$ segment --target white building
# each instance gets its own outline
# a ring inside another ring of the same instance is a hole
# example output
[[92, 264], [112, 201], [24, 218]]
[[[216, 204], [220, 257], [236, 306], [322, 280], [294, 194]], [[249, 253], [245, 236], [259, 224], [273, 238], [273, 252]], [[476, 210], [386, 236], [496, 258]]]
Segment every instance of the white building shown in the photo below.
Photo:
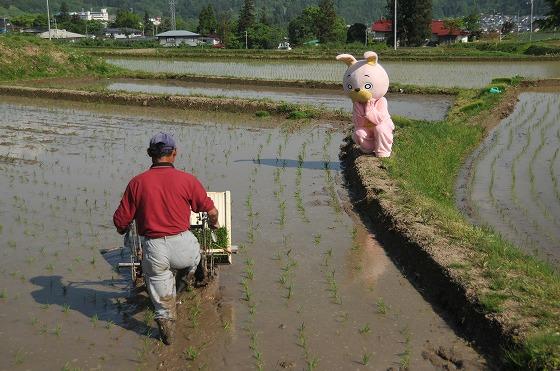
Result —
[[72, 15], [77, 15], [81, 18], [80, 19], [89, 21], [93, 20], [103, 22], [109, 22], [109, 14], [107, 10], [108, 9], [101, 9], [100, 12], [89, 11], [73, 12], [69, 14]]
[[125, 28], [108, 28], [104, 30], [105, 34], [106, 39], [107, 38], [118, 39], [129, 39], [141, 37], [143, 36], [142, 31], [138, 30], [139, 29]]

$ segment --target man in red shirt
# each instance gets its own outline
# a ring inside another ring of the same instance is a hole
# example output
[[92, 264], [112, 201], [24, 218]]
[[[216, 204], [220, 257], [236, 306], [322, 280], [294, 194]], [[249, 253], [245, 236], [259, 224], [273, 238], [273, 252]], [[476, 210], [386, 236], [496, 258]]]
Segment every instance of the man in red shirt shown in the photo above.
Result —
[[191, 212], [207, 212], [210, 220], [210, 226], [218, 227], [218, 212], [201, 183], [191, 174], [175, 169], [173, 165], [177, 154], [175, 142], [172, 136], [166, 133], [159, 133], [150, 139], [148, 154], [153, 160], [150, 169], [136, 176], [129, 182], [119, 206], [113, 215], [113, 222], [120, 234], [126, 233], [131, 222], [136, 221], [138, 232], [142, 237], [143, 255], [142, 267], [147, 289], [155, 309], [155, 317], [163, 342], [170, 345], [174, 338], [176, 314], [176, 292], [174, 271], [187, 268], [193, 274], [200, 260], [200, 246], [195, 236], [189, 231]]

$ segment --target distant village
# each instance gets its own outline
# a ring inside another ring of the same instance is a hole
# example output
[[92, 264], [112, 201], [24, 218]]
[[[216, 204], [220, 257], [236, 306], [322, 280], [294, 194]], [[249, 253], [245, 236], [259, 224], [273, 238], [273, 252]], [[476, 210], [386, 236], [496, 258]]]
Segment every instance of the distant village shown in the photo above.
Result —
[[[222, 42], [216, 34], [203, 35], [186, 30], [170, 30], [158, 33], [158, 29], [162, 24], [162, 17], [155, 17], [147, 19], [150, 30], [127, 27], [108, 27], [115, 19], [116, 15], [109, 13], [108, 9], [103, 8], [98, 11], [90, 10], [74, 11], [67, 13], [72, 17], [85, 21], [94, 21], [102, 24], [102, 29], [89, 33], [81, 34], [69, 31], [56, 25], [56, 20], [49, 30], [39, 27], [23, 27], [12, 24], [9, 18], [0, 16], [0, 33], [11, 33], [34, 34], [43, 39], [49, 39], [66, 40], [71, 42], [83, 39], [105, 39], [135, 41], [157, 40], [161, 46], [193, 46], [207, 45], [213, 47], [223, 47]], [[535, 24], [539, 20], [546, 19], [542, 16], [534, 16], [531, 22], [531, 17], [527, 15], [506, 15], [498, 13], [492, 14], [480, 14], [478, 33], [490, 34], [491, 33], [506, 34], [518, 32], [539, 32], [537, 27], [531, 28], [531, 23]], [[447, 20], [435, 19], [431, 23], [431, 39], [426, 41], [428, 46], [446, 43], [468, 42], [476, 39], [476, 35], [462, 27], [457, 27]], [[366, 27], [367, 39], [377, 42], [385, 42], [392, 38], [393, 32], [393, 20], [382, 18], [371, 23], [371, 25]], [[279, 44], [278, 49], [290, 49], [290, 45], [287, 39]], [[311, 40], [305, 44], [316, 42], [316, 40]]]

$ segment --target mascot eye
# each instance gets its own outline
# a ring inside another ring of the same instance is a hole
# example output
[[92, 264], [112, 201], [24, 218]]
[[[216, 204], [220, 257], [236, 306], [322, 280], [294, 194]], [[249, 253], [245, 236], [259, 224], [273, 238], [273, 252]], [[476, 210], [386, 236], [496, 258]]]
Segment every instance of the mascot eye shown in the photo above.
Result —
[[352, 90], [352, 85], [350, 84], [348, 84], [347, 87], [349, 90]]
[[365, 89], [371, 89], [372, 88], [372, 84], [368, 83], [364, 85]]

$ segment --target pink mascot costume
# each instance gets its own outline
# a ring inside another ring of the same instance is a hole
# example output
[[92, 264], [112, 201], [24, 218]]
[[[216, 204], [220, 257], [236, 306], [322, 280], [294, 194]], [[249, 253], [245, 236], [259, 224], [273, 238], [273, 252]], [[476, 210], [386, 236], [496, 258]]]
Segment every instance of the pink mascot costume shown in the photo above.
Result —
[[361, 151], [368, 154], [372, 153], [379, 157], [390, 157], [392, 148], [394, 125], [389, 114], [387, 101], [384, 95], [388, 92], [389, 82], [388, 75], [381, 65], [377, 64], [378, 58], [376, 52], [366, 52], [364, 56], [365, 60], [357, 61], [352, 55], [346, 54], [337, 55], [336, 59], [347, 64], [348, 68], [344, 75], [343, 84], [346, 92], [353, 101], [353, 113], [354, 131], [352, 137], [355, 143], [360, 146]]

